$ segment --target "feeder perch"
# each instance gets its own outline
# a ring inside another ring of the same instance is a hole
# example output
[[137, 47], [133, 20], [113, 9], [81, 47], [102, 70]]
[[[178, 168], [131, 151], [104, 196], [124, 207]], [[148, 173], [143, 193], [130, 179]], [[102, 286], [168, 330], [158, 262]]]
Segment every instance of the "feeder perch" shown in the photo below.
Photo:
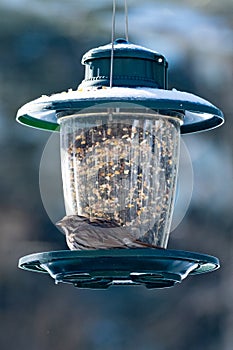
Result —
[[130, 43], [123, 39], [119, 39], [114, 42], [114, 58], [112, 84], [110, 88], [110, 66], [112, 44], [90, 50], [83, 57], [82, 62], [85, 66], [85, 78], [77, 90], [41, 97], [25, 105], [18, 111], [17, 119], [21, 124], [52, 131], [60, 131], [61, 141], [61, 159], [65, 209], [69, 224], [63, 228], [67, 235], [67, 243], [71, 250], [40, 253], [22, 257], [19, 261], [19, 267], [31, 271], [48, 273], [58, 282], [70, 283], [80, 288], [106, 288], [112, 285], [144, 285], [148, 288], [157, 288], [170, 287], [190, 275], [212, 271], [219, 267], [218, 259], [208, 255], [167, 249], [174, 203], [178, 164], [180, 135], [214, 128], [223, 124], [223, 114], [217, 107], [205, 100], [189, 93], [167, 89], [167, 61], [161, 54], [137, 45]]

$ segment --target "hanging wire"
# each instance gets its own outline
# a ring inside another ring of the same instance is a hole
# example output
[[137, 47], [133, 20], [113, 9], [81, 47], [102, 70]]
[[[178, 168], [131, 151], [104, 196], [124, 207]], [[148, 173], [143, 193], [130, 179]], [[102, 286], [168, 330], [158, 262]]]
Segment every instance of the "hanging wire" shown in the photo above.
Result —
[[113, 0], [113, 4], [112, 21], [112, 32], [111, 45], [112, 43], [111, 51], [111, 55], [110, 72], [110, 88], [112, 88], [113, 82], [113, 69], [114, 51], [114, 46], [115, 32], [115, 28], [116, 10], [116, 0]]
[[128, 31], [128, 11], [127, 0], [125, 0], [125, 38], [127, 42], [129, 38]]
[[[116, 18], [116, 0], [113, 0], [113, 4], [112, 21], [112, 27], [111, 46], [111, 54], [110, 73], [110, 88], [112, 88], [113, 82], [113, 72], [114, 54], [114, 44], [115, 36]], [[127, 0], [125, 0], [125, 38], [127, 42], [129, 38], [128, 31], [128, 11]]]

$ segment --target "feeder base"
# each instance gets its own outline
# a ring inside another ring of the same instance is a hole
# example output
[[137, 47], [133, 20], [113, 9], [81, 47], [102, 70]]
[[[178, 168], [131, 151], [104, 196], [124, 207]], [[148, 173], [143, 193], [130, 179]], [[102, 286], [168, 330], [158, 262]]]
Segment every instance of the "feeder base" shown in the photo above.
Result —
[[48, 273], [55, 279], [55, 283], [69, 283], [79, 288], [84, 288], [105, 289], [113, 285], [143, 285], [149, 288], [159, 288], [170, 287], [183, 280], [189, 275], [204, 273], [216, 270], [220, 265], [218, 259], [209, 255], [177, 250], [140, 248], [138, 249], [120, 249], [104, 250], [72, 251], [64, 250], [32, 254], [22, 257], [19, 261], [19, 267], [25, 270]]

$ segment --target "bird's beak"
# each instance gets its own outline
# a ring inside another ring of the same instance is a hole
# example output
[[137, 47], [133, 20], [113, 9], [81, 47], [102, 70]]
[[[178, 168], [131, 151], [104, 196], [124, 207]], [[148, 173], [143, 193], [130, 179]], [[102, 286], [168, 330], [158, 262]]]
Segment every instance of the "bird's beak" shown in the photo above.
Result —
[[62, 225], [62, 221], [58, 221], [56, 224], [57, 227], [62, 234], [65, 234], [64, 225]]

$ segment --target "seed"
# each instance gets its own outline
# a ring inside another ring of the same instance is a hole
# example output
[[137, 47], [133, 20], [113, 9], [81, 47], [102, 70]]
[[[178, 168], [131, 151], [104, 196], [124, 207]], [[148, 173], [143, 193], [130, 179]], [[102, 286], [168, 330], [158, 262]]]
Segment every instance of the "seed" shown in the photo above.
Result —
[[[108, 220], [115, 219], [120, 225], [129, 227], [137, 238], [154, 225], [152, 217], [157, 220], [156, 225], [158, 231], [163, 230], [165, 217], [158, 219], [168, 208], [168, 191], [172, 184], [173, 147], [168, 121], [155, 121], [150, 131], [139, 126], [144, 124], [139, 122], [137, 127], [125, 125], [121, 122], [112, 122], [106, 125], [98, 125], [82, 132], [75, 136], [74, 143], [72, 134], [68, 135], [70, 140], [66, 149], [67, 157], [70, 167], [70, 192], [73, 197], [71, 203], [74, 211], [78, 212], [78, 208], [82, 208], [82, 213], [87, 216], [102, 217]], [[133, 137], [138, 139], [129, 151], [130, 142]], [[163, 159], [164, 166], [160, 165], [157, 160], [158, 155]], [[158, 182], [160, 175], [165, 180], [161, 186]], [[167, 189], [165, 194], [163, 188]], [[167, 126], [168, 131], [164, 132]], [[88, 187], [83, 184], [87, 183]], [[160, 135], [163, 135], [163, 140]]]
[[134, 207], [134, 205], [129, 203], [127, 207], [130, 208]]

